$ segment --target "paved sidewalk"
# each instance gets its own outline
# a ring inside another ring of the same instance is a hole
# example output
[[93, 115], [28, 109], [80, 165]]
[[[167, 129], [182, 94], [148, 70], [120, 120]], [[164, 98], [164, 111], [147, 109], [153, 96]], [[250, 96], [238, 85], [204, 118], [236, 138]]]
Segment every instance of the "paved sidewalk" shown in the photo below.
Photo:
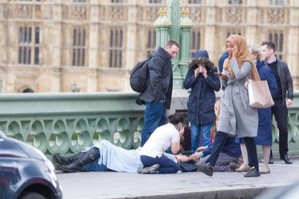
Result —
[[57, 172], [59, 181], [63, 188], [64, 199], [92, 199], [131, 198], [189, 198], [252, 198], [267, 188], [272, 187], [279, 187], [291, 184], [299, 180], [299, 159], [296, 159], [292, 165], [286, 165], [282, 160], [275, 160], [274, 164], [270, 165], [271, 173], [263, 175], [257, 178], [247, 178], [243, 177], [244, 173], [227, 172], [219, 173], [215, 172], [212, 178], [200, 172], [183, 173], [177, 174], [143, 175], [135, 173], [101, 172], [63, 173]]

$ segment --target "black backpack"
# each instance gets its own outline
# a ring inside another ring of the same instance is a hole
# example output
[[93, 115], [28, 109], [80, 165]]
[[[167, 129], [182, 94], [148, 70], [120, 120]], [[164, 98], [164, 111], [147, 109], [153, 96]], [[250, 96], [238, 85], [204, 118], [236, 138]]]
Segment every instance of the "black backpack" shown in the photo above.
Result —
[[149, 56], [147, 59], [137, 63], [133, 69], [131, 70], [130, 79], [130, 85], [133, 91], [135, 91], [141, 93], [145, 91], [149, 84], [149, 78], [148, 61], [154, 56]]

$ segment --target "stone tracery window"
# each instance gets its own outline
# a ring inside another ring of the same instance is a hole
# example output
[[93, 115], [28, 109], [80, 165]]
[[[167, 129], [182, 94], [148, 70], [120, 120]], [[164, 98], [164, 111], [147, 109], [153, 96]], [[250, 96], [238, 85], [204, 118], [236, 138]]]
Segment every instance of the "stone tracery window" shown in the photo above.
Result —
[[194, 52], [197, 50], [201, 49], [201, 34], [200, 30], [195, 30], [197, 29], [191, 31], [190, 43], [191, 55], [193, 57]]
[[19, 29], [19, 40], [18, 59], [18, 63], [21, 64], [26, 64], [30, 65], [31, 64], [38, 65], [40, 61], [39, 59], [40, 47], [40, 33], [41, 31], [39, 27], [23, 26], [22, 25]]
[[242, 3], [242, 0], [228, 0], [228, 4], [233, 5], [242, 5], [243, 1]]
[[148, 31], [147, 44], [146, 48], [147, 50], [147, 56], [148, 56], [154, 52], [156, 47], [156, 31], [154, 30], [150, 30]]
[[283, 0], [270, 0], [270, 5], [284, 5], [285, 3], [285, 1]]
[[149, 0], [149, 3], [152, 4], [161, 4], [162, 2], [162, 0]]
[[280, 31], [274, 31], [269, 33], [269, 41], [271, 41], [275, 44], [276, 50], [275, 48], [275, 53], [279, 59], [283, 59], [283, 49], [284, 37], [282, 32]]
[[188, 3], [191, 4], [202, 4], [202, 0], [188, 0]]
[[111, 0], [111, 3], [124, 3], [124, 0]]
[[86, 30], [83, 28], [74, 28], [73, 31], [73, 36], [72, 55], [72, 65], [75, 66], [85, 66], [86, 50]]
[[121, 68], [122, 64], [123, 50], [123, 30], [124, 29], [115, 27], [110, 30], [110, 34], [109, 53], [109, 65], [110, 67]]

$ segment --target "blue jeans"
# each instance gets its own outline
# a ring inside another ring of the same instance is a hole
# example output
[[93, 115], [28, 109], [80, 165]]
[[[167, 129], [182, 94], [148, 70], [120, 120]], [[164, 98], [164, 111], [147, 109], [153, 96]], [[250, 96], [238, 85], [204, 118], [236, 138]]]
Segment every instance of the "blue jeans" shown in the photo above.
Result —
[[164, 155], [163, 155], [160, 157], [156, 156], [158, 157], [153, 158], [148, 156], [142, 155], [140, 157], [142, 164], [143, 162], [144, 167], [148, 167], [154, 165], [154, 164], [158, 164], [160, 165], [159, 169], [159, 173], [161, 174], [172, 173], [177, 173], [180, 168], [179, 165], [172, 160], [168, 158]]
[[[202, 125], [198, 124], [191, 123], [191, 138], [192, 152], [194, 153], [196, 150], [200, 145], [200, 142], [202, 146], [206, 146], [210, 144], [211, 140], [210, 131], [212, 124], [212, 123]], [[201, 142], [200, 141], [200, 136], [202, 137]]]
[[153, 131], [158, 127], [167, 123], [168, 121], [166, 114], [166, 111], [164, 107], [164, 103], [160, 102], [152, 102], [150, 103], [146, 103], [145, 113], [144, 116], [144, 120], [141, 137], [141, 145], [142, 147], [149, 138]]
[[104, 165], [103, 164], [99, 165], [98, 163], [98, 159], [97, 159], [93, 161], [84, 165], [83, 164], [82, 171], [108, 171], [109, 169]]

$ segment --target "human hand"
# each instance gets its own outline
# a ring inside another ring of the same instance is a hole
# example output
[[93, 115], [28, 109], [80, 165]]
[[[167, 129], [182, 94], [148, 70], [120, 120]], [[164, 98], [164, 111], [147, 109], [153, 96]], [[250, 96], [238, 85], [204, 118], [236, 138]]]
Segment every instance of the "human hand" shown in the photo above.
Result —
[[238, 52], [238, 50], [236, 46], [235, 45], [232, 51], [232, 55], [231, 59], [233, 60], [236, 59]]
[[196, 152], [200, 152], [204, 150], [206, 148], [203, 146], [201, 146], [197, 148], [196, 151]]
[[218, 78], [224, 79], [228, 78], [227, 77], [224, 73], [214, 73], [220, 77]]
[[293, 100], [289, 99], [286, 100], [286, 105], [289, 106], [291, 106], [293, 102]]
[[201, 66], [200, 67], [200, 73], [202, 73], [205, 79], [206, 77], [207, 79], [208, 74], [207, 76], [207, 69], [205, 67]]
[[195, 153], [191, 154], [188, 158], [190, 159], [188, 160], [198, 161], [200, 159], [198, 153]]
[[178, 162], [180, 163], [183, 162], [187, 162], [189, 159], [189, 157], [185, 155], [179, 154], [176, 156]]
[[194, 71], [195, 78], [196, 76], [197, 78], [200, 73], [200, 67], [197, 67]]

